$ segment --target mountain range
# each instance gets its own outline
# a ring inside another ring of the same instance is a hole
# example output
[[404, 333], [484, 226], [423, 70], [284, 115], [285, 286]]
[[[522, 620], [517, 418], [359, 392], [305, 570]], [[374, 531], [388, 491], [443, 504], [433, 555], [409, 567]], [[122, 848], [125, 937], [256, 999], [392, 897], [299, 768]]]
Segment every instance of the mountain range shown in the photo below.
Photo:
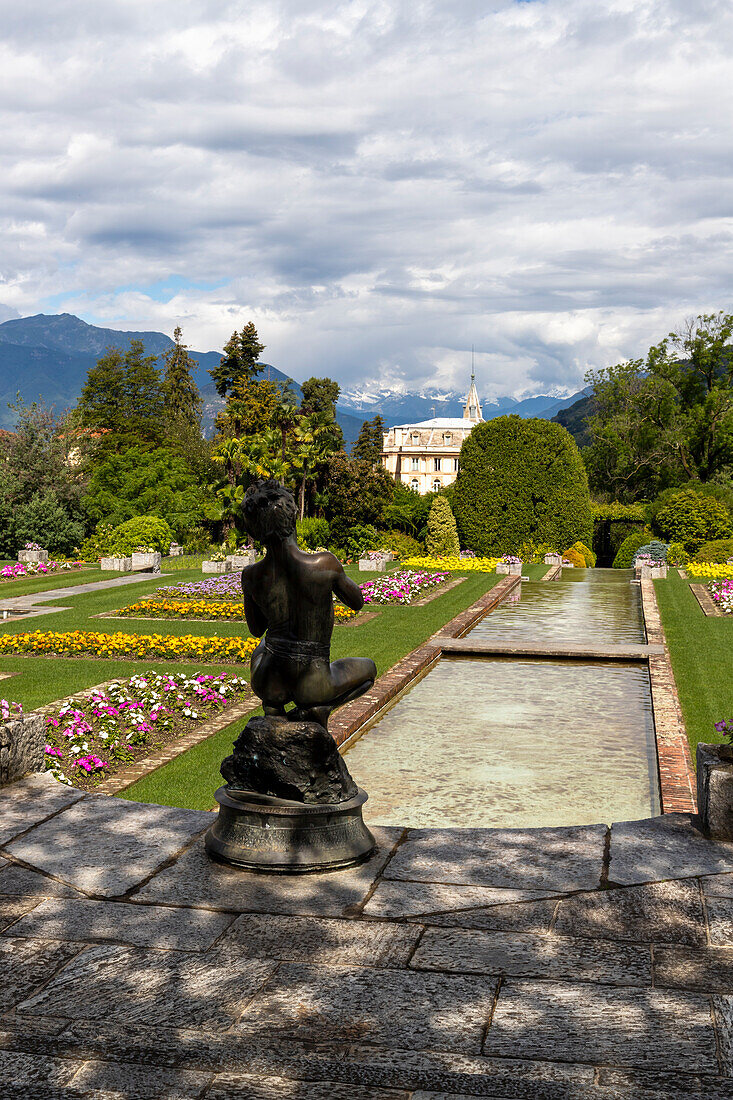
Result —
[[[174, 345], [171, 338], [157, 331], [123, 331], [90, 325], [72, 314], [40, 315], [9, 320], [0, 324], [0, 427], [13, 430], [15, 415], [8, 405], [20, 394], [27, 404], [41, 398], [58, 409], [74, 406], [79, 397], [89, 370], [108, 347], [126, 348], [132, 338], [142, 341], [148, 354], [162, 356]], [[355, 388], [343, 391], [337, 406], [337, 418], [348, 444], [354, 442], [364, 421], [380, 414], [387, 427], [402, 423], [414, 423], [434, 417], [461, 417], [466, 394], [427, 387], [417, 391], [389, 389], [364, 390]], [[585, 390], [569, 396], [537, 395], [520, 400], [509, 396], [482, 400], [483, 415], [486, 420], [508, 413], [549, 419], [587, 395]], [[196, 365], [194, 377], [204, 400], [203, 426], [208, 435], [212, 432], [214, 418], [223, 405], [207, 372], [220, 362], [221, 352], [189, 352]], [[274, 366], [265, 364], [261, 377], [284, 383], [289, 377]], [[301, 393], [297, 383], [292, 383], [297, 394]]]

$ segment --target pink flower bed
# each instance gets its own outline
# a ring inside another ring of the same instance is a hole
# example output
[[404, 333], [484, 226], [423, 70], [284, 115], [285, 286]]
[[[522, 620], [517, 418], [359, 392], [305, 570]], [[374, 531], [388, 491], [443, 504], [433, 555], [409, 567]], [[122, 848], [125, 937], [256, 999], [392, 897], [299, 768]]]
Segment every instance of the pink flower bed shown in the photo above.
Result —
[[385, 604], [390, 603], [409, 604], [417, 596], [445, 582], [449, 576], [448, 572], [440, 573], [421, 572], [405, 570], [391, 573], [377, 579], [365, 582], [360, 585], [364, 598], [365, 604], [376, 603]]
[[46, 562], [32, 563], [17, 562], [12, 565], [5, 565], [0, 571], [0, 578], [7, 581], [15, 580], [37, 575], [43, 575], [60, 571], [67, 571], [84, 567], [87, 563], [82, 561], [64, 562], [50, 560]]

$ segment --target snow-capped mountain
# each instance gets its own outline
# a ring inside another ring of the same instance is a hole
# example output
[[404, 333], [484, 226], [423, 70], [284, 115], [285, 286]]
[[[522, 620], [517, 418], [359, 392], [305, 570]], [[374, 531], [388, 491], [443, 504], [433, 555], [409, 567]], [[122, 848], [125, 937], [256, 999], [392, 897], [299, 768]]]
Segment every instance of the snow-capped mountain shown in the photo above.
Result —
[[[367, 419], [381, 414], [387, 428], [398, 424], [417, 423], [433, 417], [462, 417], [466, 393], [427, 388], [414, 391], [385, 388], [353, 388], [342, 391], [337, 407], [344, 412]], [[519, 400], [510, 396], [495, 398], [481, 397], [483, 417], [487, 420], [510, 413], [525, 417], [551, 418], [561, 409], [570, 405], [583, 396], [583, 391], [566, 397], [558, 397], [554, 395], [537, 395]]]

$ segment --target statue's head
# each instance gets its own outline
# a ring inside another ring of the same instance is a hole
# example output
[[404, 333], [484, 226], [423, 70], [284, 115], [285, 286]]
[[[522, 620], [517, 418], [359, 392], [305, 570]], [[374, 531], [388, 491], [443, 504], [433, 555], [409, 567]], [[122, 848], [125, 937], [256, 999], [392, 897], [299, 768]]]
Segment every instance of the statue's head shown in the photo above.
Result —
[[291, 492], [276, 480], [262, 480], [249, 487], [244, 496], [242, 506], [243, 522], [248, 533], [261, 544], [274, 540], [284, 540], [295, 533], [297, 513], [295, 501]]

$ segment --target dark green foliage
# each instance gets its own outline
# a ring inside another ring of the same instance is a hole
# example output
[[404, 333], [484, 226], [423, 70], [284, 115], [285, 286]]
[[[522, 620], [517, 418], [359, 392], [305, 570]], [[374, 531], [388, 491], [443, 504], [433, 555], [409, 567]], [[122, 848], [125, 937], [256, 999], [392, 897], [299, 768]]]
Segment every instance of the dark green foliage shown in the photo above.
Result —
[[160, 373], [155, 365], [157, 357], [144, 355], [144, 346], [140, 340], [132, 340], [126, 353], [111, 347], [90, 371], [76, 411], [77, 422], [86, 432], [95, 453], [106, 453], [129, 446], [154, 446], [162, 441], [165, 433], [164, 398]]
[[139, 546], [150, 547], [163, 553], [167, 553], [173, 540], [173, 533], [167, 523], [158, 516], [148, 515], [141, 515], [116, 527], [112, 534], [111, 541], [111, 551], [114, 555], [128, 556]]
[[669, 549], [669, 544], [653, 539], [640, 547], [636, 550], [633, 556], [632, 564], [636, 565], [636, 560], [641, 556], [647, 556], [658, 561], [666, 561]]
[[708, 563], [726, 563], [728, 559], [733, 558], [733, 538], [715, 540], [704, 543], [696, 553], [694, 559], [697, 562]]
[[505, 416], [477, 425], [462, 445], [460, 467], [454, 490], [454, 509], [461, 545], [480, 554], [511, 553], [525, 541], [544, 542], [557, 546], [568, 546], [579, 539], [587, 543], [592, 539], [592, 523], [586, 474], [577, 447], [568, 432], [559, 425], [547, 420]]
[[592, 395], [581, 398], [568, 407], [559, 411], [552, 419], [566, 429], [574, 438], [578, 446], [582, 448], [590, 442], [590, 434], [588, 426], [588, 417], [594, 414], [595, 407]]
[[373, 419], [365, 421], [362, 425], [359, 435], [352, 449], [352, 454], [354, 458], [362, 460], [374, 465], [380, 463], [380, 455], [383, 447], [384, 423], [381, 415], [376, 415]]
[[428, 516], [426, 544], [427, 553], [432, 556], [457, 556], [460, 551], [460, 547], [455, 518], [446, 499], [441, 496], [436, 496]]
[[201, 522], [204, 498], [192, 471], [183, 458], [171, 450], [162, 447], [147, 451], [138, 447], [131, 447], [121, 453], [109, 455], [94, 466], [85, 503], [89, 517], [95, 523], [104, 522], [116, 525], [141, 514], [155, 514], [163, 517], [179, 537], [183, 537], [187, 531]]
[[[327, 497], [326, 516], [332, 524], [336, 521], [347, 526], [355, 524], [370, 525], [384, 522], [385, 513], [395, 493], [395, 483], [391, 476], [381, 467], [374, 468], [366, 461], [351, 459], [342, 451], [332, 456], [329, 463], [326, 490]], [[332, 537], [336, 537], [332, 526]]]
[[705, 542], [726, 538], [733, 535], [733, 524], [730, 513], [724, 504], [710, 495], [698, 492], [692, 489], [685, 489], [671, 495], [654, 516], [654, 529], [668, 541], [681, 542], [689, 553], [695, 553]]
[[613, 562], [613, 568], [632, 568], [634, 555], [639, 548], [649, 542], [649, 532], [640, 531], [635, 531], [628, 536], [621, 545]]
[[331, 544], [335, 551], [340, 551], [341, 555], [355, 559], [360, 558], [365, 551], [379, 549], [380, 539], [375, 528], [368, 524], [348, 524], [334, 520], [331, 524]]
[[305, 549], [314, 550], [320, 547], [328, 548], [331, 536], [330, 528], [328, 522], [322, 518], [305, 518], [297, 522], [297, 536], [299, 545]]
[[340, 385], [331, 379], [311, 377], [303, 382], [301, 386], [302, 397], [300, 409], [303, 414], [310, 415], [316, 413], [329, 412], [335, 417], [336, 411], [336, 405], [340, 392]]
[[11, 556], [15, 557], [18, 551], [29, 541], [37, 542], [52, 555], [70, 555], [81, 542], [84, 534], [83, 525], [70, 517], [68, 509], [60, 502], [56, 493], [52, 489], [42, 493], [36, 493], [28, 501], [17, 508], [12, 516], [12, 536], [15, 544]]
[[170, 436], [174, 438], [182, 425], [199, 428], [203, 403], [196, 384], [191, 374], [197, 363], [189, 356], [186, 345], [182, 344], [182, 329], [177, 326], [174, 331], [174, 347], [165, 355], [164, 364], [163, 391], [166, 417]]
[[257, 331], [253, 323], [249, 322], [240, 333], [234, 332], [224, 348], [224, 354], [218, 366], [209, 371], [219, 396], [224, 397], [236, 384], [251, 381], [262, 369], [259, 359], [266, 346], [259, 342]]

